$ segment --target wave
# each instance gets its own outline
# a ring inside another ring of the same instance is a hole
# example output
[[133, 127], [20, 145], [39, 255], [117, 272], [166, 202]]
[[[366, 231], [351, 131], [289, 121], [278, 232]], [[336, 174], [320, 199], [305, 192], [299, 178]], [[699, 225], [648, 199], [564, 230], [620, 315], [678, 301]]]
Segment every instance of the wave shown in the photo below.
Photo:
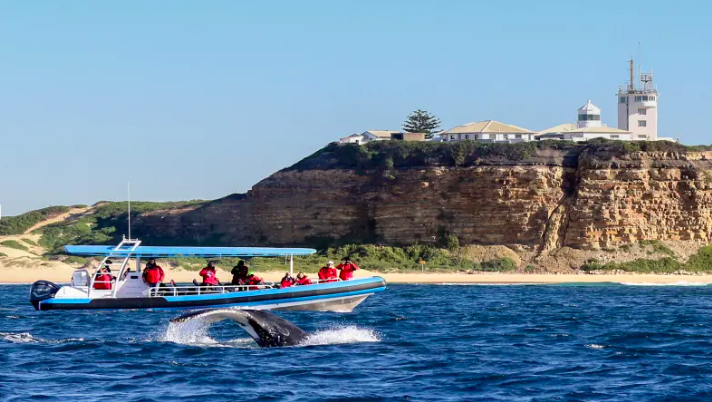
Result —
[[86, 340], [83, 338], [72, 338], [56, 340], [47, 340], [37, 337], [35, 337], [31, 334], [27, 332], [19, 333], [12, 333], [0, 332], [0, 337], [6, 341], [13, 343], [35, 343], [58, 344], [70, 342], [82, 342]]

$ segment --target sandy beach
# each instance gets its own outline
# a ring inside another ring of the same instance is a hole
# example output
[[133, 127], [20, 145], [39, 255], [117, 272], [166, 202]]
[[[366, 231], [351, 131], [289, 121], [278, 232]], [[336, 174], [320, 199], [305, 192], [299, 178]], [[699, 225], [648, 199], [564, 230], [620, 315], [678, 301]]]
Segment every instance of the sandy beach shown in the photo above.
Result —
[[[356, 277], [381, 276], [390, 284], [403, 283], [432, 284], [547, 284], [570, 283], [600, 283], [605, 282], [629, 284], [672, 284], [687, 285], [712, 284], [712, 275], [663, 275], [641, 274], [607, 274], [603, 275], [583, 274], [529, 274], [507, 273], [477, 273], [473, 274], [455, 273], [380, 273], [363, 270], [356, 271]], [[67, 283], [70, 279], [74, 268], [60, 262], [43, 262], [35, 266], [4, 264], [0, 261], [0, 283], [29, 284], [41, 279], [47, 280], [58, 283]], [[166, 275], [166, 282], [172, 279], [178, 282], [190, 282], [198, 277], [197, 272], [165, 267]], [[284, 271], [262, 272], [255, 273], [268, 281], [277, 281], [284, 275]], [[223, 281], [229, 281], [231, 277], [230, 272], [218, 269], [218, 277]]]

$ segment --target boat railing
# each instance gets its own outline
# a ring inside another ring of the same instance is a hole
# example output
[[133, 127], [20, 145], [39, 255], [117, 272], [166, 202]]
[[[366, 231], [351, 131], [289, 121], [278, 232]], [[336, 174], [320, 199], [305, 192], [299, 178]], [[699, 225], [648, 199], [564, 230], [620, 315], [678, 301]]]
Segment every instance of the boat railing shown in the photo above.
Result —
[[[177, 285], [163, 284], [159, 287], [155, 287], [149, 288], [148, 297], [154, 297], [171, 296], [194, 295], [219, 294], [257, 290], [278, 289], [280, 287], [275, 283], [268, 282], [268, 283], [256, 285], [197, 285], [193, 284], [185, 285]], [[339, 278], [323, 280], [317, 279], [312, 280], [312, 284], [329, 283], [343, 281]], [[308, 286], [310, 285], [293, 285], [297, 287]], [[96, 281], [95, 283], [104, 283]]]
[[160, 287], [155, 287], [149, 288], [149, 297], [165, 296], [198, 295], [228, 293], [252, 290], [263, 290], [276, 288], [275, 284], [267, 283], [269, 284], [251, 285], [182, 285], [176, 286], [168, 285], [164, 285]]

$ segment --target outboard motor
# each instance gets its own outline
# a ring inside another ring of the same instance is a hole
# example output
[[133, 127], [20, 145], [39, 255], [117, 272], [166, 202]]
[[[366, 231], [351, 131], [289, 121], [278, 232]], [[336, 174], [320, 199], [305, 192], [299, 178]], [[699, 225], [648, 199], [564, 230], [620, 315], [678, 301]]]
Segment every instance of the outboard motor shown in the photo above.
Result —
[[46, 300], [52, 298], [59, 291], [60, 287], [52, 282], [43, 280], [39, 280], [32, 284], [30, 291], [30, 300], [36, 310], [39, 310], [40, 301]]

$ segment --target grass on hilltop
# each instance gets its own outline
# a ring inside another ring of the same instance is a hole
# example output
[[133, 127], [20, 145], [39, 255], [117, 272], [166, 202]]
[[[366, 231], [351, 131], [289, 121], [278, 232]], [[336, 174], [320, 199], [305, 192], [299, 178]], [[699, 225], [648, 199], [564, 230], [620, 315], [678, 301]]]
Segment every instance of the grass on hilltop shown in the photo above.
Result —
[[0, 235], [17, 235], [22, 234], [33, 226], [45, 220], [69, 211], [69, 208], [65, 206], [55, 206], [29, 212], [16, 216], [3, 217], [0, 221]]
[[[126, 233], [128, 213], [128, 202], [99, 202], [95, 207], [91, 214], [85, 215], [77, 219], [49, 225], [43, 229], [39, 244], [48, 250], [48, 254], [63, 254], [63, 245], [102, 244], [117, 244], [120, 240], [120, 233]], [[134, 217], [140, 214], [159, 210], [200, 205], [205, 201], [192, 200], [184, 202], [131, 202], [131, 216]]]
[[584, 151], [623, 155], [635, 152], [683, 152], [712, 150], [712, 146], [686, 146], [678, 143], [666, 141], [621, 141], [601, 139], [597, 139], [582, 143], [549, 140], [514, 143], [491, 143], [474, 141], [436, 142], [378, 141], [361, 145], [332, 143], [284, 170], [335, 169], [351, 169], [359, 171], [388, 171], [392, 169], [418, 167], [464, 167], [476, 165], [484, 160], [506, 162], [520, 162], [534, 156], [541, 150], [555, 150], [571, 152], [574, 156]]

